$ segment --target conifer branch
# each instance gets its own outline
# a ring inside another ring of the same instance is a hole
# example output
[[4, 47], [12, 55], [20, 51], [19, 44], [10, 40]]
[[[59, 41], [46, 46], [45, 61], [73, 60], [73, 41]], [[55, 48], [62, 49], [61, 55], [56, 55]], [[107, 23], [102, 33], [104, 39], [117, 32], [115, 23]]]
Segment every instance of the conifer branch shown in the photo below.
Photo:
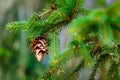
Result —
[[76, 5], [74, 9], [73, 10], [73, 15], [71, 19], [73, 19], [78, 11], [78, 0], [76, 0]]
[[42, 76], [42, 80], [51, 80], [55, 78], [54, 75], [56, 67], [52, 66], [50, 66], [46, 73]]
[[[69, 48], [67, 49], [63, 52], [60, 54], [62, 55], [56, 56], [57, 57], [53, 60], [52, 60], [49, 68], [45, 74], [44, 74], [42, 79], [46, 80], [50, 78], [52, 79], [49, 80], [56, 78], [53, 76], [57, 74], [55, 73], [58, 71], [55, 71], [59, 68], [57, 67], [61, 65], [61, 62], [63, 64], [62, 60], [63, 62], [68, 55], [69, 55], [72, 50], [73, 49]], [[51, 78], [51, 77], [52, 77], [53, 78]]]
[[[53, 53], [51, 57], [52, 58], [50, 62], [49, 66], [47, 70], [43, 75], [42, 80], [55, 80], [57, 76], [56, 75], [62, 64], [62, 67], [71, 57], [76, 56], [82, 56], [84, 57], [82, 61], [68, 74], [67, 74], [65, 78], [61, 78], [65, 80], [66, 80], [73, 76], [80, 71], [81, 68], [86, 65], [93, 65], [92, 71], [89, 77], [89, 80], [95, 80], [96, 73], [98, 68], [102, 65], [106, 63], [104, 62], [108, 59], [112, 60], [111, 66], [108, 72], [107, 78], [108, 80], [112, 80], [120, 78], [120, 74], [118, 74], [120, 66], [119, 55], [120, 48], [117, 46], [116, 48], [116, 44], [113, 48], [113, 41], [119, 42], [120, 38], [119, 39], [120, 34], [120, 17], [119, 13], [120, 7], [120, 1], [111, 6], [104, 10], [102, 9], [92, 10], [92, 11], [88, 9], [82, 8], [83, 2], [86, 0], [50, 0], [52, 3], [50, 9], [40, 14], [34, 14], [26, 21], [9, 23], [7, 26], [7, 29], [12, 30], [25, 30], [29, 36], [35, 37], [39, 35], [47, 36], [50, 41], [52, 41], [49, 47], [52, 50], [49, 52]], [[67, 23], [69, 26], [69, 31], [74, 38], [68, 47], [63, 52], [59, 52], [60, 47], [59, 40], [57, 33], [59, 33], [60, 28], [63, 28]], [[36, 53], [41, 52], [40, 55], [44, 52], [46, 51], [46, 44], [45, 46], [46, 40], [42, 39], [39, 39], [38, 43], [35, 44], [40, 50], [39, 52], [36, 49]], [[91, 50], [92, 52], [92, 56], [97, 55], [98, 55], [95, 60], [95, 64], [93, 64], [94, 57], [91, 57], [90, 52]], [[90, 36], [92, 32], [92, 37], [87, 35], [85, 34], [90, 34]], [[85, 15], [83, 16], [76, 16], [80, 14]], [[50, 13], [50, 15], [48, 16], [44, 16], [48, 14]], [[108, 53], [111, 52], [115, 54]], [[37, 41], [37, 38], [34, 40]], [[90, 45], [88, 44], [86, 43], [90, 43]], [[118, 50], [114, 50], [114, 48], [116, 49]], [[115, 52], [119, 51], [118, 52], [118, 53]]]
[[63, 79], [65, 80], [69, 80], [70, 77], [71, 79], [71, 76], [75, 74], [75, 73], [80, 71], [80, 69], [84, 67], [84, 59], [81, 61], [80, 61], [79, 65], [67, 76], [65, 76], [67, 77]]
[[8, 23], [6, 27], [8, 30], [12, 30], [16, 31], [17, 29], [17, 31], [21, 29], [22, 30], [27, 30], [23, 27], [25, 27], [29, 24], [28, 23], [27, 21], [19, 21], [21, 22], [16, 22]]
[[57, 53], [56, 48], [57, 48], [56, 43], [56, 30], [53, 34], [54, 38], [54, 44], [53, 42], [54, 48], [54, 52], [53, 56], [55, 57]]
[[86, 65], [90, 65], [92, 62], [91, 56], [90, 55], [87, 50], [86, 46], [82, 43], [80, 43], [80, 47], [79, 50], [80, 52], [83, 56], [85, 60]]
[[41, 14], [38, 15], [38, 17], [41, 17], [48, 13], [52, 12], [52, 11], [57, 9], [57, 6], [55, 6], [54, 0], [52, 0], [52, 2], [51, 9], [46, 11]]
[[66, 59], [64, 58], [66, 57], [70, 54], [73, 49], [71, 48], [66, 49], [63, 53], [62, 51], [62, 54], [58, 56], [53, 60], [51, 62], [52, 65], [60, 64], [58, 63], [61, 62], [61, 61]]
[[38, 15], [38, 17], [42, 17], [44, 15], [53, 11], [51, 8], [50, 10], [46, 10], [48, 11], [41, 13], [43, 14]]
[[120, 79], [120, 74], [119, 76], [120, 67], [119, 69], [120, 65], [120, 61], [112, 61], [112, 63], [108, 72], [107, 76], [107, 80], [115, 80]]
[[53, 31], [54, 31], [54, 30], [59, 28], [63, 26], [61, 25], [64, 25], [68, 22], [66, 21], [63, 21], [59, 22], [59, 23], [54, 26], [56, 27], [49, 28], [51, 29], [43, 34], [46, 35], [50, 32]]
[[57, 7], [55, 6], [51, 6], [51, 9], [44, 12], [43, 13], [38, 15], [38, 17], [41, 17], [48, 13], [52, 12], [52, 11], [57, 9]]
[[103, 61], [105, 65], [105, 60], [112, 57], [113, 56], [109, 53], [104, 53], [106, 54], [101, 54], [97, 60], [96, 60], [92, 71], [90, 75], [89, 80], [95, 80], [95, 77], [97, 69], [100, 65], [101, 64], [102, 66]]
[[94, 67], [91, 73], [89, 80], [95, 80], [95, 77], [97, 69], [98, 68], [100, 63], [98, 63], [99, 61], [95, 63], [94, 66]]

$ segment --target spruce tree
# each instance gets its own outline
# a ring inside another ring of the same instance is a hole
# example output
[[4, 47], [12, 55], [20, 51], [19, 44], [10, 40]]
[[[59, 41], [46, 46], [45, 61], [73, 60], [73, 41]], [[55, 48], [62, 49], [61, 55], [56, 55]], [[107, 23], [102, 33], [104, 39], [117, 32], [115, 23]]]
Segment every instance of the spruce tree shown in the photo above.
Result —
[[[89, 75], [87, 79], [90, 80], [96, 80], [96, 76], [102, 79], [102, 74], [104, 74], [104, 79], [107, 80], [116, 80], [120, 79], [120, 50], [120, 42], [119, 44], [120, 38], [120, 2], [119, 0], [113, 3], [109, 6], [104, 9], [100, 9], [90, 10], [86, 8], [83, 7], [85, 0], [46, 0], [47, 5], [42, 13], [33, 13], [29, 19], [25, 21], [20, 21], [12, 22], [7, 24], [6, 28], [11, 31], [21, 31], [19, 30], [25, 31], [28, 37], [31, 41], [30, 46], [38, 61], [41, 61], [44, 56], [49, 55], [50, 55], [50, 61], [49, 65], [46, 70], [41, 74], [40, 75], [39, 80], [76, 80], [78, 75], [82, 70], [83, 68], [87, 67], [91, 67], [91, 69], [88, 73]], [[61, 31], [61, 29], [66, 27], [67, 28], [67, 32], [69, 33], [71, 37], [69, 41], [68, 42], [66, 49], [62, 51], [60, 51], [60, 45], [63, 43], [60, 43], [60, 39], [59, 35]], [[105, 68], [106, 72], [102, 70]], [[97, 76], [98, 72], [100, 76]], [[107, 70], [106, 68], [107, 65]]]

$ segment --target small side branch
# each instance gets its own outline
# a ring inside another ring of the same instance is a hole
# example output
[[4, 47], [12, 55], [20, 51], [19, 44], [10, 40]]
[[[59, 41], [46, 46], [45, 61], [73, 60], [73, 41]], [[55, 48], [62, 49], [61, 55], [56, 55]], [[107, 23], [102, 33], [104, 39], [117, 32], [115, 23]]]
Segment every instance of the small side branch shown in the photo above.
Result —
[[51, 8], [50, 10], [46, 10], [48, 11], [41, 13], [43, 14], [38, 15], [38, 17], [42, 17], [44, 15], [53, 11]]
[[84, 60], [82, 60], [82, 62], [81, 60], [79, 64], [67, 77], [63, 80], [67, 80], [70, 79], [71, 76], [77, 72], [79, 72], [81, 69], [82, 68], [84, 67]]
[[46, 11], [39, 15], [37, 16], [40, 17], [41, 17], [48, 13], [52, 12], [52, 11], [57, 9], [57, 7], [53, 5], [52, 7], [51, 5], [51, 9]]

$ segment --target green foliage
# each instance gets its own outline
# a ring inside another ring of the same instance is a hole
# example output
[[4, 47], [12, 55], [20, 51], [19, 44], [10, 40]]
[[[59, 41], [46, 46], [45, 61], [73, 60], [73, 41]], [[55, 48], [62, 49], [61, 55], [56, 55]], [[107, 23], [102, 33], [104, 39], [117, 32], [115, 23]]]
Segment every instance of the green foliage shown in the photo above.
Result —
[[[69, 28], [70, 33], [75, 34], [73, 35], [77, 35], [77, 38], [78, 36], [80, 41], [84, 39], [88, 33], [93, 32], [96, 34], [98, 34], [98, 37], [101, 43], [101, 44], [109, 46], [108, 45], [110, 46], [110, 43], [113, 43], [111, 42], [115, 40], [113, 39], [120, 36], [113, 36], [114, 33], [115, 35], [115, 31], [113, 30], [117, 30], [118, 34], [119, 32], [119, 24], [117, 24], [115, 23], [120, 20], [118, 19], [116, 19], [116, 22], [111, 22], [110, 19], [114, 18], [112, 16], [112, 18], [107, 15], [107, 12], [104, 10], [93, 10], [89, 15], [78, 18], [73, 20], [70, 25], [70, 30]], [[115, 28], [114, 25], [110, 25], [112, 24], [116, 24]], [[115, 21], [115, 18], [114, 19]]]
[[[113, 33], [110, 25], [106, 23], [106, 24], [101, 25], [103, 26], [99, 26], [100, 30], [99, 28], [99, 38], [102, 44], [103, 42], [103, 45], [107, 45], [111, 46], [110, 43], [112, 43], [113, 39]], [[102, 27], [104, 28], [101, 28]]]
[[[120, 77], [120, 73], [119, 75], [120, 70], [119, 66], [120, 68], [120, 62], [118, 61], [112, 61], [112, 63], [108, 72], [108, 75], [107, 80], [118, 80]], [[109, 76], [110, 75], [112, 76]]]
[[106, 62], [104, 61], [110, 57], [110, 54], [106, 53], [105, 54], [101, 54], [97, 60], [96, 61], [93, 67], [93, 69], [90, 76], [89, 80], [95, 80], [95, 76], [98, 68], [104, 64], [101, 64]]
[[[71, 70], [71, 73], [63, 79], [65, 80], [69, 80], [73, 75], [74, 77], [74, 73], [76, 76], [76, 73], [78, 73], [78, 71], [82, 70], [80, 69], [84, 67], [84, 60], [83, 60], [81, 61], [80, 62], [75, 68], [75, 70], [74, 68], [72, 72]], [[71, 78], [71, 80], [72, 80], [72, 79]]]
[[[41, 79], [46, 80], [54, 80], [58, 79], [58, 75], [64, 74], [64, 68], [63, 66], [73, 57], [77, 57], [75, 56], [82, 58], [83, 56], [83, 60], [79, 62], [79, 63], [75, 68], [71, 70], [69, 74], [66, 75], [66, 77], [60, 79], [63, 80], [68, 80], [79, 72], [82, 67], [87, 66], [92, 66], [92, 71], [89, 77], [89, 80], [95, 80], [95, 78], [98, 68], [100, 68], [104, 64], [110, 59], [111, 61], [114, 57], [115, 60], [119, 58], [119, 54], [115, 52], [120, 50], [119, 46], [120, 34], [120, 16], [119, 12], [120, 6], [120, 2], [117, 2], [109, 6], [105, 9], [102, 9], [90, 10], [82, 7], [84, 0], [54, 0], [56, 1], [49, 0], [51, 1], [50, 5], [51, 3], [50, 9], [46, 11], [41, 14], [34, 13], [27, 21], [16, 22], [8, 23], [7, 28], [7, 29], [12, 30], [22, 30], [27, 32], [29, 38], [34, 38], [37, 36], [42, 35], [46, 37], [49, 40], [50, 44], [48, 47], [50, 52], [49, 52], [51, 56], [50, 63], [48, 68], [44, 73], [41, 78]], [[68, 30], [72, 38], [70, 39], [66, 49], [62, 52], [60, 52], [60, 37], [59, 39], [60, 28], [61, 28], [68, 23]], [[119, 62], [116, 64], [116, 60], [110, 63], [111, 67], [108, 71], [107, 79], [114, 79], [116, 80], [120, 75], [117, 74], [119, 68]], [[52, 6], [56, 7], [53, 10], [51, 7], [54, 7]], [[80, 14], [82, 16], [77, 16]], [[115, 65], [117, 66], [115, 68], [114, 65]]]
[[[48, 35], [48, 36], [51, 41], [50, 42], [50, 48], [49, 46], [50, 50], [49, 48], [50, 52], [50, 53], [53, 59], [53, 61], [55, 57], [59, 55], [60, 55], [60, 44], [59, 37], [57, 33], [57, 31], [53, 31], [55, 32], [51, 32], [53, 33]], [[58, 55], [58, 53], [59, 53], [59, 54]]]
[[28, 24], [28, 22], [24, 21], [19, 21], [21, 22], [16, 22], [8, 23], [6, 27], [7, 27], [7, 29], [11, 30], [12, 32], [12, 30], [16, 31], [21, 30], [25, 30], [25, 26], [29, 25]]

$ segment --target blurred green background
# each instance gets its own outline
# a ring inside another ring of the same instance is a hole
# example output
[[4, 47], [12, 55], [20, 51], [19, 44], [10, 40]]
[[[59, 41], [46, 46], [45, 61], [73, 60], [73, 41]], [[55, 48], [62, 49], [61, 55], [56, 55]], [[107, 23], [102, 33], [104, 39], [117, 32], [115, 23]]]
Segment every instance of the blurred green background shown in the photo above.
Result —
[[[42, 62], [37, 62], [37, 61], [34, 56], [34, 55], [29, 47], [30, 40], [27, 38], [25, 33], [23, 32], [10, 32], [7, 30], [6, 30], [5, 26], [8, 22], [17, 21], [27, 20], [30, 15], [35, 12], [39, 12], [47, 5], [45, 1], [43, 0], [0, 0], [0, 80], [34, 80], [39, 79], [39, 77], [43, 75], [40, 74], [45, 70], [48, 65], [49, 61], [49, 56], [45, 56], [48, 58], [44, 58]], [[88, 8], [103, 8], [115, 0], [86, 0], [86, 2], [84, 6]]]
[[27, 35], [23, 32], [11, 32], [7, 30], [6, 30], [5, 26], [8, 22], [17, 21], [27, 20], [33, 12], [39, 12], [43, 8], [45, 3], [44, 0], [0, 0], [0, 80], [33, 80], [39, 77], [40, 73], [44, 70], [47, 64], [44, 59], [40, 64], [34, 57], [34, 53], [33, 55], [32, 52], [29, 47], [29, 42], [30, 42], [26, 36]]

